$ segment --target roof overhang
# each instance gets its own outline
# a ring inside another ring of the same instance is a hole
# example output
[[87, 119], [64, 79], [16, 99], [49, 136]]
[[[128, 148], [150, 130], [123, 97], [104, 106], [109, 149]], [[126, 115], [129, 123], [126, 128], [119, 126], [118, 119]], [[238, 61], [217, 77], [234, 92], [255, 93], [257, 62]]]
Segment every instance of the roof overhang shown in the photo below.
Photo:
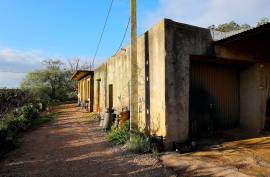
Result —
[[200, 62], [204, 63], [208, 63], [223, 64], [240, 65], [246, 65], [253, 64], [259, 61], [249, 60], [240, 60], [227, 58], [223, 58], [214, 56], [196, 55], [192, 55], [190, 56], [190, 60], [191, 62], [202, 63]]
[[92, 71], [82, 70], [78, 70], [72, 75], [71, 80], [74, 80], [78, 81], [82, 79], [87, 76], [92, 75], [95, 73]]

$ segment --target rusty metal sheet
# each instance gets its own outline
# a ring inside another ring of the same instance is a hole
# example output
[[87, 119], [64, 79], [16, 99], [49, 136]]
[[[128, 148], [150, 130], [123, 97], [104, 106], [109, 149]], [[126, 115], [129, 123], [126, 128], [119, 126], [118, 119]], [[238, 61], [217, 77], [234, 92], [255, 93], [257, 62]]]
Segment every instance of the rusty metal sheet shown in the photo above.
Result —
[[233, 65], [194, 62], [191, 63], [190, 88], [190, 132], [191, 138], [195, 138], [202, 135], [206, 135], [210, 132], [214, 130], [223, 129], [227, 129], [232, 128], [238, 125], [239, 121], [239, 73], [238, 68]]

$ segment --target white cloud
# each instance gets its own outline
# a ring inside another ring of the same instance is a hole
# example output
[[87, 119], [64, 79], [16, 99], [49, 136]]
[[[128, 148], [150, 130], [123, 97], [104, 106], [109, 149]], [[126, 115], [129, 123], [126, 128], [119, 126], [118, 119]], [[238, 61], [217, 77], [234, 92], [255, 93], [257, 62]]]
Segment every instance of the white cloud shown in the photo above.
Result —
[[[1, 48], [0, 46], [0, 87], [12, 87], [10, 88], [18, 87], [20, 83], [24, 78], [27, 72], [42, 68], [42, 61], [49, 58], [41, 51], [37, 50], [31, 50], [25, 51], [8, 48]], [[89, 57], [65, 57], [65, 58], [57, 56], [51, 56], [51, 58], [58, 59], [62, 60], [62, 62], [66, 62], [69, 60], [75, 59], [76, 58], [80, 58], [81, 62], [81, 64], [91, 61]], [[104, 60], [97, 58], [95, 64], [95, 66], [100, 66], [98, 65], [104, 61]]]
[[0, 72], [0, 88], [4, 87], [11, 88], [15, 88], [19, 86], [21, 81], [23, 80], [26, 75], [26, 73], [21, 73], [5, 72]]
[[41, 61], [43, 60], [41, 52], [36, 50], [27, 51], [23, 51], [7, 48], [0, 48], [0, 71], [7, 71], [24, 72], [28, 72], [41, 67]]
[[270, 4], [270, 0], [159, 0], [159, 7], [153, 12], [149, 12], [146, 19], [144, 26], [148, 28], [163, 18], [169, 18], [179, 22], [186, 23], [198, 26], [207, 27], [213, 24], [219, 24], [227, 22], [233, 20], [239, 23], [248, 23], [254, 25], [260, 18], [265, 17], [270, 17], [270, 9], [269, 11]]
[[26, 74], [26, 72], [32, 71], [34, 70], [42, 67], [41, 61], [45, 58], [42, 57], [42, 52], [36, 50], [26, 51], [22, 51], [9, 48], [0, 48], [0, 87], [12, 87], [10, 88], [18, 87], [21, 81], [22, 81]]

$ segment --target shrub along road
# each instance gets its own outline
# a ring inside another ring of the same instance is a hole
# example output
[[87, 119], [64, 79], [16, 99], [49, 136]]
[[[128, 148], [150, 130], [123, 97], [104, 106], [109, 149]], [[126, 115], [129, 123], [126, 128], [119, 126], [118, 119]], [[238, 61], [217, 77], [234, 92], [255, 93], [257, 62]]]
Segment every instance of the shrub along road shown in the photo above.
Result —
[[84, 112], [73, 104], [60, 105], [55, 109], [56, 119], [33, 131], [27, 133], [24, 137], [23, 143], [20, 148], [8, 154], [5, 160], [0, 163], [0, 176], [17, 177], [30, 177], [34, 176], [51, 177], [70, 177], [74, 176], [82, 177], [87, 176], [91, 177], [100, 176], [106, 177], [111, 176], [153, 176], [157, 177], [176, 176], [171, 170], [163, 167], [156, 157], [148, 154], [142, 155], [136, 155], [128, 153], [121, 149], [113, 146], [106, 140], [105, 135], [98, 126], [98, 120], [90, 120], [89, 113]]

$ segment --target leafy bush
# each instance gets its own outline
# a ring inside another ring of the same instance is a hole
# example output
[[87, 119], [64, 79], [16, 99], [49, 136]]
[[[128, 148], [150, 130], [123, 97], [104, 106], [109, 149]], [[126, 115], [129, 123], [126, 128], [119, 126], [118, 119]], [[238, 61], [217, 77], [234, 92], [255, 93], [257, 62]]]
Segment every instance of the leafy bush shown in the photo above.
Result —
[[7, 130], [7, 129], [4, 128], [0, 130], [0, 161], [3, 158], [6, 153], [16, 148], [19, 144], [20, 143], [19, 140], [18, 135], [13, 132]]
[[0, 132], [0, 143], [1, 145], [3, 141], [4, 142], [7, 136], [7, 130], [5, 129], [1, 129]]
[[[50, 120], [50, 117], [39, 117], [39, 110], [45, 109], [50, 106], [52, 99], [44, 99], [44, 96], [40, 101], [26, 90], [18, 89], [0, 89], [0, 159], [8, 152], [13, 149], [17, 147], [20, 143], [21, 138], [20, 137], [20, 132], [26, 131], [27, 129], [36, 127]], [[42, 101], [46, 102], [44, 107]]]
[[148, 138], [143, 134], [137, 131], [135, 132], [133, 132], [132, 137], [131, 135], [130, 141], [127, 142], [127, 149], [130, 151], [134, 153], [144, 153], [151, 152], [152, 150], [151, 145]]
[[108, 135], [107, 137], [109, 141], [113, 142], [114, 144], [121, 145], [126, 143], [129, 139], [129, 122], [127, 121], [123, 126], [117, 129], [112, 130]]
[[34, 128], [39, 126], [48, 122], [53, 118], [49, 116], [40, 116], [36, 119], [32, 120], [30, 127], [30, 128]]
[[28, 93], [28, 92], [18, 89], [0, 89], [0, 114], [2, 114], [10, 111], [16, 108], [23, 106], [23, 105], [28, 103], [32, 101], [33, 101], [33, 99]]
[[30, 105], [26, 105], [21, 108], [22, 114], [22, 116], [26, 119], [31, 121], [37, 118], [38, 116], [38, 110], [32, 106]]
[[[6, 121], [6, 114], [13, 112], [22, 106], [31, 102], [33, 102], [33, 97], [30, 96], [27, 92], [20, 89], [0, 89], [0, 129], [2, 129]], [[17, 111], [19, 112], [21, 111]], [[19, 114], [20, 116], [20, 113]]]
[[15, 117], [12, 119], [8, 120], [7, 126], [7, 130], [12, 131], [10, 132], [17, 133], [23, 131], [25, 131], [28, 127], [30, 122], [25, 117], [21, 115], [22, 116], [16, 117]]
[[112, 142], [117, 145], [122, 145], [126, 144], [127, 149], [132, 152], [135, 153], [144, 153], [153, 152], [157, 151], [155, 147], [151, 144], [149, 137], [145, 136], [144, 134], [137, 130], [133, 130], [131, 139], [130, 137], [129, 128], [130, 128], [129, 121], [126, 121], [124, 125], [124, 126], [112, 130], [107, 136], [108, 140]]
[[51, 101], [49, 100], [47, 100], [43, 99], [45, 100], [40, 100], [40, 102], [42, 105], [42, 110], [44, 110], [44, 111], [48, 109], [49, 109], [49, 108], [51, 105]]
[[33, 121], [37, 119], [39, 115], [37, 109], [30, 105], [26, 105], [22, 107], [20, 108], [22, 109], [16, 109], [9, 113], [4, 116], [4, 121], [2, 124], [2, 129], [6, 129], [9, 132], [13, 134], [15, 134], [22, 131], [25, 131]]

